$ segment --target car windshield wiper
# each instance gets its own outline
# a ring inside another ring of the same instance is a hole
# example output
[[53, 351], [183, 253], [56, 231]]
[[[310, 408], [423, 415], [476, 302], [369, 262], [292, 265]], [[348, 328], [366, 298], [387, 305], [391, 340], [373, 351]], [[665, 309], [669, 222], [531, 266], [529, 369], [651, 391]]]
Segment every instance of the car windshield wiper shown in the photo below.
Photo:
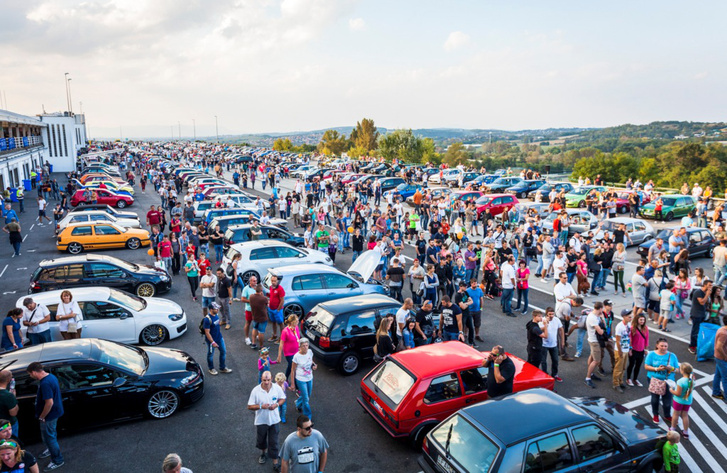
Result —
[[449, 429], [445, 446], [445, 454], [447, 458], [451, 458], [450, 453], [450, 443], [453, 429], [454, 423], [451, 423]]

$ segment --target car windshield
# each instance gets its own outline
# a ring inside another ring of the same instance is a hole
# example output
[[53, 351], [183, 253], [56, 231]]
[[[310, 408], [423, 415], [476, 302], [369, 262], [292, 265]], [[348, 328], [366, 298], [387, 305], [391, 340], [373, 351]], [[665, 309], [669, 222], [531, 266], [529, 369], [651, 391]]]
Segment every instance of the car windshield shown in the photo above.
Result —
[[484, 205], [488, 204], [491, 200], [491, 197], [487, 196], [482, 196], [478, 198], [475, 203], [478, 205]]
[[579, 189], [574, 189], [573, 191], [569, 192], [574, 195], [584, 195], [592, 190], [592, 188], [577, 188]]
[[374, 386], [389, 398], [394, 405], [398, 405], [408, 392], [415, 382], [415, 378], [408, 373], [392, 360], [387, 360], [374, 370], [370, 378]]
[[401, 191], [406, 189], [408, 185], [409, 184], [404, 183], [400, 183], [396, 188], [397, 190]]
[[464, 418], [457, 414], [442, 423], [432, 431], [431, 437], [445, 452], [447, 457], [460, 465], [464, 471], [489, 472], [497, 456], [499, 449], [491, 440]]
[[676, 199], [674, 198], [666, 198], [662, 197], [661, 199], [664, 206], [674, 206], [676, 203]]
[[146, 308], [147, 302], [143, 299], [139, 297], [114, 289], [110, 289], [109, 301], [113, 302], [131, 309], [138, 312]]
[[618, 229], [618, 227], [622, 224], [611, 221], [606, 221], [604, 222], [603, 222], [601, 227], [603, 230], [612, 232]]
[[119, 267], [125, 269], [129, 271], [135, 271], [139, 270], [139, 266], [133, 263], [130, 263], [126, 261], [118, 259], [115, 259], [112, 263]]
[[146, 370], [148, 363], [147, 355], [141, 349], [134, 347], [104, 340], [96, 340], [99, 349], [95, 357], [99, 362], [105, 364], [124, 370], [133, 372], [140, 375]]
[[326, 310], [319, 308], [314, 308], [310, 315], [306, 320], [310, 327], [315, 328], [319, 333], [326, 334], [328, 333], [328, 330], [332, 325], [335, 319], [335, 316]]

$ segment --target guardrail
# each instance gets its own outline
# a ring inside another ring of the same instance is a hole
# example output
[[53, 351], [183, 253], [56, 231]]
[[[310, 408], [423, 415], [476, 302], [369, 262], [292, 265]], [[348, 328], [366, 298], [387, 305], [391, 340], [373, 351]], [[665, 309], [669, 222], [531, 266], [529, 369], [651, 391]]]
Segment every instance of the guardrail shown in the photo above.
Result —
[[0, 138], [0, 152], [11, 151], [18, 149], [28, 148], [35, 146], [42, 145], [42, 136], [28, 136], [26, 137], [22, 137]]

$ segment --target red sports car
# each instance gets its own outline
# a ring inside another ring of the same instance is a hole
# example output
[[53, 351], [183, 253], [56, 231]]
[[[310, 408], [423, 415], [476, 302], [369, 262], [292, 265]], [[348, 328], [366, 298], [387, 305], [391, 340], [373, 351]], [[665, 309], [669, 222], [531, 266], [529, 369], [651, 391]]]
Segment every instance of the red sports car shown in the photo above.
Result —
[[[361, 382], [361, 396], [357, 400], [367, 413], [373, 417], [390, 436], [399, 438], [408, 437], [412, 445], [419, 445], [426, 434], [440, 422], [459, 409], [488, 399], [487, 384], [487, 368], [482, 366], [483, 360], [490, 352], [481, 352], [456, 340], [419, 347], [394, 354], [374, 368]], [[534, 366], [508, 353], [509, 358], [514, 362], [516, 370], [513, 386], [514, 392], [535, 388], [554, 389], [554, 378]]]
[[[103, 189], [95, 189], [94, 192], [96, 196], [96, 204], [106, 204], [112, 207], [124, 208], [133, 204], [135, 199], [129, 195], [125, 194], [116, 193], [112, 191]], [[71, 199], [71, 205], [75, 207], [82, 203], [93, 203], [87, 201], [84, 194], [85, 190], [77, 190]]]
[[519, 203], [519, 201], [515, 196], [508, 194], [487, 194], [476, 200], [477, 210], [477, 217], [480, 218], [480, 216], [486, 209], [490, 208], [490, 214], [493, 216], [499, 215], [505, 211], [510, 209]]

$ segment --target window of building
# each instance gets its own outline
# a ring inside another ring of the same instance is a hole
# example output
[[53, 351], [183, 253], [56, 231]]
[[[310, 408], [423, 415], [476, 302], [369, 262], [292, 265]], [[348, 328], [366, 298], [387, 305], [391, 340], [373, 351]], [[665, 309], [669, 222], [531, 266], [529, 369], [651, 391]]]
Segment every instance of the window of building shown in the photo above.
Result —
[[67, 140], [65, 124], [62, 125], [62, 132], [64, 151], [64, 155], [67, 156], [68, 156]]
[[53, 150], [52, 155], [54, 156], [58, 156], [58, 147], [56, 139], [56, 126], [54, 125], [50, 125], [52, 130], [52, 137]]

